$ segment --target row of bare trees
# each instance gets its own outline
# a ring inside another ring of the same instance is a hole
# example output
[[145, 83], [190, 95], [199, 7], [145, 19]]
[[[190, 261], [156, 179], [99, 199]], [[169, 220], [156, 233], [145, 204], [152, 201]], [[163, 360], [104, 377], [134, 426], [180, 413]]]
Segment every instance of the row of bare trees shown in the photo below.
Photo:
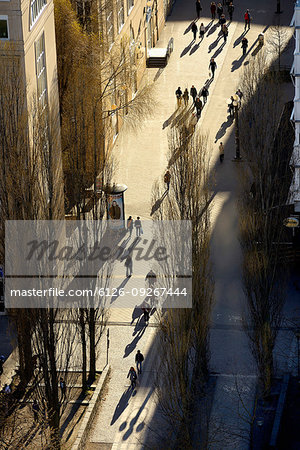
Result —
[[240, 124], [240, 139], [245, 161], [240, 168], [241, 194], [239, 202], [241, 241], [244, 256], [243, 271], [243, 279], [248, 309], [245, 315], [245, 325], [252, 352], [256, 360], [261, 383], [262, 395], [269, 395], [274, 369], [273, 351], [279, 327], [282, 321], [282, 308], [284, 303], [287, 272], [282, 249], [282, 244], [286, 239], [283, 223], [286, 214], [283, 207], [286, 203], [291, 174], [289, 167], [289, 120], [282, 113], [284, 104], [282, 94], [283, 87], [278, 73], [270, 72], [264, 53], [260, 53], [245, 69], [240, 83], [243, 94], [243, 106], [239, 114]]
[[163, 312], [160, 319], [159, 348], [160, 363], [156, 382], [158, 401], [158, 405], [166, 420], [165, 436], [170, 446], [170, 440], [176, 447], [193, 448], [195, 417], [194, 413], [197, 403], [203, 394], [208, 372], [209, 350], [209, 334], [210, 318], [213, 301], [213, 284], [209, 256], [210, 224], [210, 209], [212, 182], [212, 176], [210, 172], [208, 137], [194, 132], [194, 127], [189, 125], [188, 120], [174, 127], [169, 137], [169, 167], [172, 189], [164, 196], [162, 185], [156, 185], [152, 198], [156, 202], [163, 198], [160, 208], [154, 215], [154, 220], [165, 221], [190, 221], [192, 238], [190, 248], [182, 235], [176, 237], [176, 253], [181, 251], [188, 252], [183, 262], [185, 269], [189, 255], [192, 262], [192, 290], [188, 293], [192, 308], [169, 308]]
[[[130, 93], [133, 81], [132, 54], [126, 41], [118, 42], [109, 53], [105, 43], [98, 35], [86, 31], [79, 22], [70, 2], [56, 0], [55, 13], [60, 111], [60, 125], [49, 104], [43, 111], [34, 98], [29, 104], [21, 63], [13, 48], [8, 49], [12, 56], [1, 65], [0, 102], [0, 140], [1, 162], [0, 184], [1, 230], [1, 261], [5, 259], [5, 220], [60, 220], [64, 218], [65, 208], [79, 219], [102, 219], [105, 211], [105, 195], [99, 188], [113, 183], [114, 167], [110, 146], [121, 122], [134, 126], [150, 113], [154, 103], [151, 86], [143, 86], [133, 98]], [[28, 394], [26, 386], [30, 380], [33, 387], [34, 396], [45, 403], [50, 432], [49, 438], [54, 448], [60, 448], [60, 421], [67, 403], [60, 398], [59, 383], [61, 375], [69, 387], [76, 382], [71, 372], [76, 368], [81, 367], [83, 391], [95, 379], [98, 345], [106, 326], [108, 314], [101, 298], [92, 301], [82, 298], [78, 307], [67, 310], [55, 307], [10, 310], [9, 314], [15, 325], [19, 358], [20, 395]], [[61, 140], [58, 131], [61, 125]], [[6, 432], [0, 438], [8, 437]]]

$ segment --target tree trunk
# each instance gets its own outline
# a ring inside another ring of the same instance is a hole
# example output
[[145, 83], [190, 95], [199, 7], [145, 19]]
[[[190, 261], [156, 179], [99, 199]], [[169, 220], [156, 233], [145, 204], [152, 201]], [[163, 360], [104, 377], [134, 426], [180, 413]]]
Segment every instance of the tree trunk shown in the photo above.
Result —
[[81, 336], [82, 354], [82, 388], [84, 392], [87, 388], [87, 353], [86, 336], [85, 319], [84, 314], [84, 310], [80, 308], [80, 332]]
[[89, 312], [89, 334], [90, 366], [90, 370], [89, 377], [90, 381], [94, 381], [95, 380], [96, 372], [96, 351], [95, 334], [96, 336], [95, 329], [95, 309], [91, 308]]

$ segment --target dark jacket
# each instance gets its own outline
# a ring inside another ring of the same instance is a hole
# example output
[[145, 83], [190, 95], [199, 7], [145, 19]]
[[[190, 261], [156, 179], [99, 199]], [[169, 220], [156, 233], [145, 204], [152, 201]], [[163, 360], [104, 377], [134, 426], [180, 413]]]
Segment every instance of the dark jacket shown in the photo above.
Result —
[[244, 37], [242, 40], [242, 48], [247, 48], [248, 44], [248, 42], [247, 38]]
[[197, 91], [195, 87], [192, 87], [190, 90], [190, 94], [194, 99], [197, 95]]
[[176, 97], [180, 98], [182, 96], [182, 92], [181, 89], [177, 89], [175, 92]]
[[208, 89], [205, 87], [204, 86], [201, 92], [201, 94], [203, 97], [207, 97], [209, 93], [208, 94]]
[[234, 5], [230, 5], [229, 4], [228, 9], [229, 14], [233, 14], [234, 10]]
[[191, 29], [193, 33], [197, 33], [198, 28], [195, 22], [194, 21], [191, 27]]
[[137, 353], [135, 359], [136, 362], [140, 362], [144, 361], [144, 355], [143, 357], [142, 353]]
[[200, 99], [196, 99], [195, 104], [195, 106], [197, 110], [201, 110], [202, 108], [202, 101]]
[[197, 11], [201, 11], [202, 9], [202, 7], [201, 2], [196, 1], [196, 9]]
[[223, 14], [223, 7], [222, 6], [218, 6], [217, 9], [217, 14], [219, 15]]

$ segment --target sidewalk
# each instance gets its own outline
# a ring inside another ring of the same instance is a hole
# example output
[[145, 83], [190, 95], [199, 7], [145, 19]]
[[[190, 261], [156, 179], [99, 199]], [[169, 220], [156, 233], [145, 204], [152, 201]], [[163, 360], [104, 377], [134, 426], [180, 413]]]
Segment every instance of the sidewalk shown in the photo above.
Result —
[[[240, 38], [244, 28], [243, 16], [249, 2], [242, 0], [237, 2], [232, 23], [229, 27], [228, 42], [220, 49], [224, 38], [217, 40], [219, 29], [211, 27], [200, 46], [192, 42], [192, 33], [188, 30], [195, 13], [195, 3], [178, 0], [156, 46], [165, 47], [170, 38], [174, 37], [174, 51], [165, 70], [147, 69], [146, 74], [150, 82], [156, 77], [155, 88], [158, 104], [153, 117], [142, 125], [140, 131], [130, 134], [121, 132], [114, 150], [120, 166], [115, 181], [129, 186], [125, 194], [125, 214], [150, 219], [152, 187], [155, 181], [161, 179], [167, 166], [168, 138], [169, 126], [163, 129], [164, 122], [171, 117], [176, 108], [175, 90], [180, 86], [182, 90], [194, 84], [199, 91], [209, 77], [208, 65], [211, 57], [215, 56], [218, 67], [209, 91], [208, 103], [204, 108], [197, 126], [208, 132], [212, 143], [211, 156], [211, 167], [216, 169], [215, 195], [212, 206], [212, 230], [211, 257], [215, 282], [215, 306], [213, 314], [213, 328], [211, 332], [211, 369], [217, 377], [214, 404], [211, 417], [213, 422], [222, 424], [215, 433], [212, 449], [231, 448], [222, 441], [224, 428], [244, 429], [247, 434], [247, 424], [240, 424], [239, 411], [241, 407], [241, 398], [236, 395], [236, 384], [240, 386], [243, 402], [251, 410], [255, 392], [256, 373], [246, 337], [241, 325], [241, 317], [245, 303], [241, 280], [241, 252], [238, 237], [238, 217], [236, 206], [238, 184], [236, 171], [238, 167], [231, 161], [235, 153], [233, 121], [227, 120], [227, 99], [237, 90], [242, 67], [249, 62], [259, 33], [273, 22], [275, 5], [267, 1], [253, 0], [250, 6], [254, 21], [247, 35], [250, 51], [244, 61], [240, 59], [242, 53]], [[155, 350], [152, 346], [156, 329], [148, 327], [131, 354], [123, 358], [124, 348], [131, 338], [132, 327], [111, 325], [113, 347], [111, 359], [112, 374], [107, 394], [99, 411], [88, 449], [113, 448], [139, 448], [149, 444], [151, 433], [146, 432], [156, 408], [151, 384], [154, 369], [153, 365]], [[124, 392], [126, 388], [126, 375], [138, 347], [146, 357], [146, 369], [135, 397], [128, 398]], [[130, 311], [114, 310], [110, 320], [117, 322], [131, 321]], [[209, 2], [204, 2], [203, 17], [199, 20], [206, 26], [210, 23]], [[218, 148], [220, 141], [225, 144], [225, 162], [220, 167]], [[245, 441], [239, 438], [235, 443], [240, 450], [246, 447]], [[288, 23], [288, 10], [282, 17]]]

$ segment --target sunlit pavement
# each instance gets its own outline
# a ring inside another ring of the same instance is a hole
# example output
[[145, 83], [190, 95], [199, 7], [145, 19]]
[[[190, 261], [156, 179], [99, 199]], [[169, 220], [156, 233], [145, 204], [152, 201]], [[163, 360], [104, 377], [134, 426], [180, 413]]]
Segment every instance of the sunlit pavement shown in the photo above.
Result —
[[[211, 167], [216, 169], [216, 183], [212, 208], [212, 233], [211, 256], [215, 281], [215, 303], [211, 336], [211, 370], [218, 375], [211, 418], [215, 426], [211, 431], [214, 436], [210, 447], [216, 449], [247, 448], [248, 444], [241, 436], [247, 429], [248, 425], [241, 417], [244, 408], [251, 412], [255, 391], [255, 365], [250, 354], [247, 340], [241, 326], [241, 319], [245, 304], [241, 281], [241, 253], [238, 238], [238, 220], [236, 207], [237, 175], [238, 166], [232, 162], [235, 152], [233, 127], [227, 116], [226, 100], [237, 90], [242, 67], [249, 62], [256, 47], [258, 34], [266, 29], [275, 18], [275, 2], [257, 0], [253, 1], [237, 0], [227, 42], [223, 47], [223, 37], [217, 41], [219, 29], [211, 27], [198, 48], [199, 38], [191, 46], [192, 36], [191, 30], [185, 33], [195, 15], [194, 1], [177, 0], [172, 14], [166, 24], [157, 46], [166, 46], [170, 38], [174, 37], [174, 51], [165, 70], [147, 69], [146, 75], [150, 81], [156, 78], [154, 91], [159, 103], [152, 118], [143, 123], [140, 129], [130, 133], [124, 129], [118, 138], [114, 151], [118, 161], [117, 182], [126, 184], [128, 188], [125, 194], [125, 215], [141, 216], [143, 220], [150, 218], [151, 205], [151, 194], [154, 182], [162, 177], [167, 165], [167, 141], [170, 125], [163, 129], [164, 122], [173, 114], [176, 107], [175, 91], [178, 86], [190, 88], [193, 83], [199, 91], [209, 77], [208, 65], [211, 57], [215, 56], [218, 67], [209, 91], [208, 101], [197, 126], [209, 133], [211, 141]], [[134, 360], [135, 350], [123, 359], [125, 347], [133, 340], [134, 327], [129, 326], [132, 310], [115, 310], [111, 311], [111, 332], [114, 337], [110, 357], [112, 373], [107, 396], [96, 418], [91, 443], [114, 444], [113, 448], [139, 448], [144, 443], [151, 446], [151, 434], [148, 429], [155, 405], [152, 389], [154, 351], [151, 345], [155, 334], [155, 327], [149, 327], [141, 337], [136, 348], [140, 348], [148, 360], [146, 371], [135, 396], [126, 397], [126, 374]], [[248, 53], [245, 59], [241, 59], [242, 51], [240, 42], [244, 27], [243, 15], [248, 6], [254, 22], [246, 36], [249, 42]], [[282, 2], [284, 11], [281, 17], [282, 23], [289, 24], [292, 14], [293, 2]], [[206, 26], [210, 23], [209, 6], [210, 2], [203, 0], [203, 17], [199, 20]], [[218, 159], [218, 147], [221, 140], [225, 146], [225, 159], [221, 168]], [[232, 441], [227, 445], [224, 439], [224, 430], [232, 434]], [[121, 401], [123, 410], [116, 408]], [[147, 357], [147, 348], [152, 350]], [[233, 430], [237, 436], [233, 437]]]

